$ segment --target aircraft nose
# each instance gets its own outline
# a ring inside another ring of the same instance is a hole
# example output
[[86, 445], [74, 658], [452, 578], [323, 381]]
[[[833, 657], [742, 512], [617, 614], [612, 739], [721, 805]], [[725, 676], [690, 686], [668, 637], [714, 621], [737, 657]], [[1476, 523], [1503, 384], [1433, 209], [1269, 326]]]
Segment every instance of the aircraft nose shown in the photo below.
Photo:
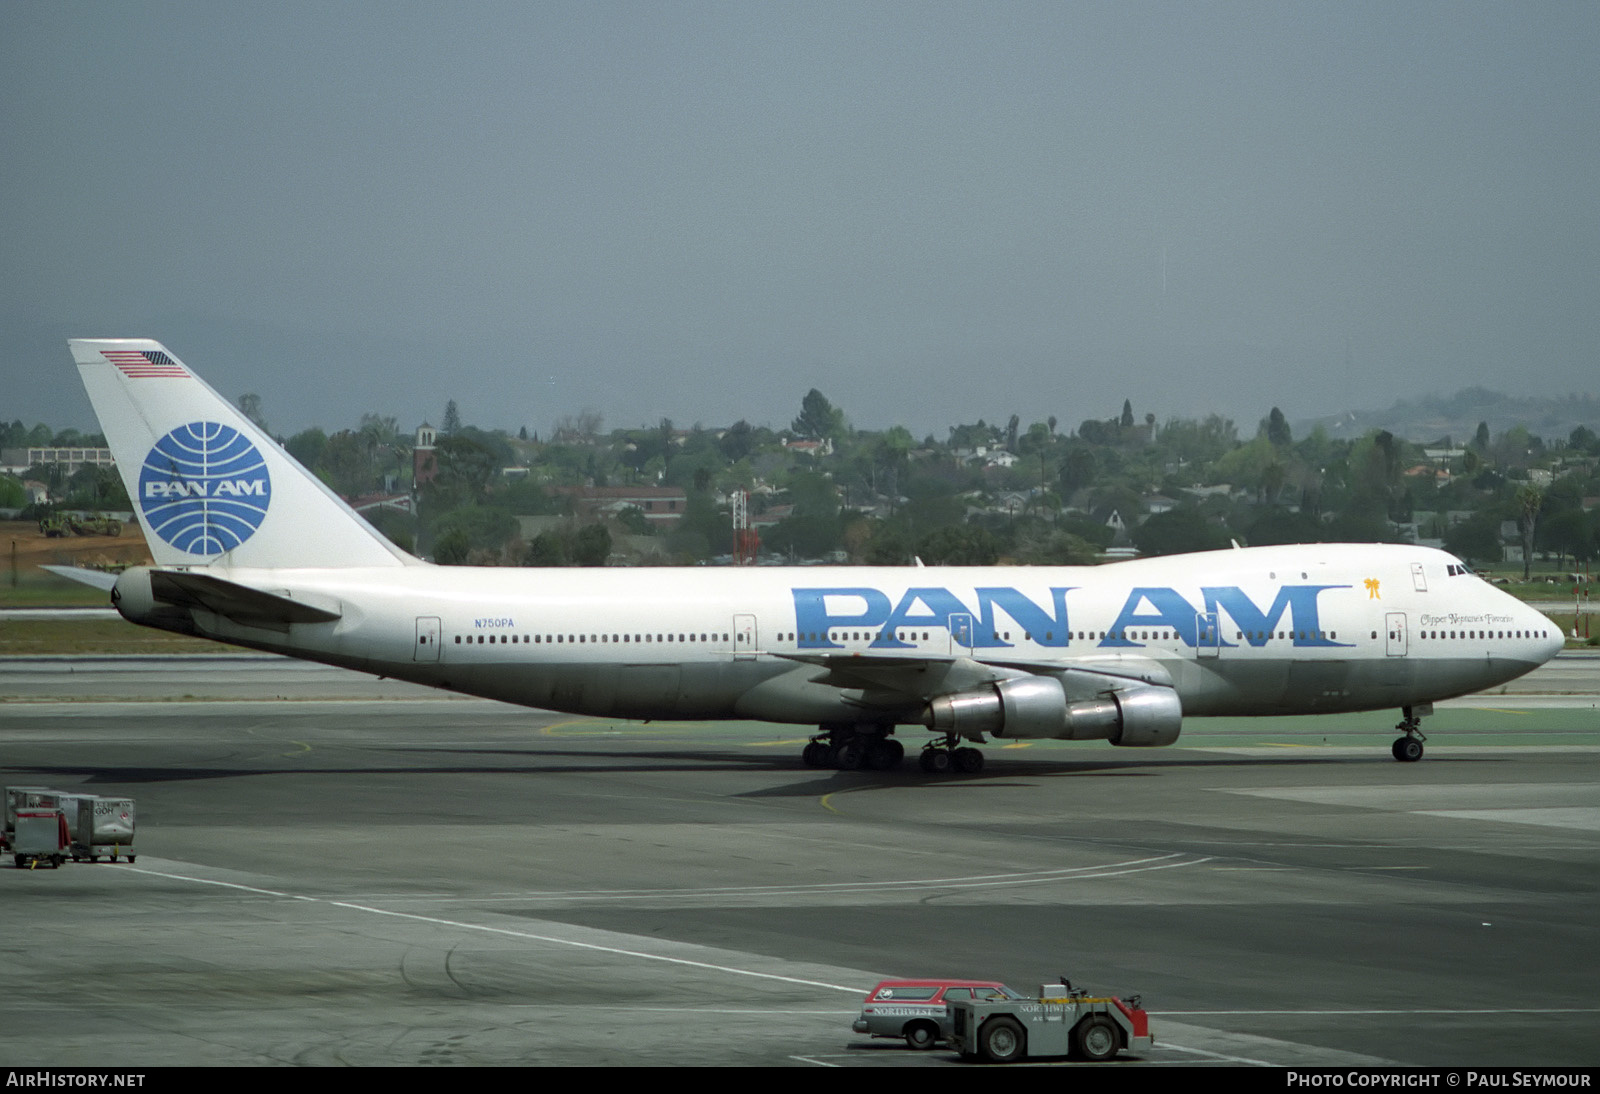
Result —
[[1548, 635], [1541, 649], [1544, 661], [1548, 661], [1559, 653], [1564, 646], [1565, 637], [1560, 627], [1541, 613], [1539, 617], [1547, 629], [1543, 632]]

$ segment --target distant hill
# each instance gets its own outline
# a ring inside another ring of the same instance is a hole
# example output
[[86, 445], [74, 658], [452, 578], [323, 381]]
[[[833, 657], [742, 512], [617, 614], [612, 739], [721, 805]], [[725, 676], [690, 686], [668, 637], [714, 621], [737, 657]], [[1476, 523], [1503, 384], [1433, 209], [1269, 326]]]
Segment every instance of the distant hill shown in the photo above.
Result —
[[1298, 439], [1320, 425], [1334, 438], [1355, 438], [1374, 430], [1386, 430], [1411, 442], [1426, 443], [1448, 436], [1462, 444], [1472, 439], [1479, 422], [1487, 422], [1491, 435], [1497, 435], [1519, 425], [1547, 441], [1564, 440], [1580, 425], [1600, 431], [1600, 398], [1589, 394], [1560, 397], [1515, 397], [1473, 386], [1450, 396], [1430, 396], [1417, 400], [1400, 400], [1386, 410], [1346, 412], [1338, 415], [1296, 423], [1294, 433]]

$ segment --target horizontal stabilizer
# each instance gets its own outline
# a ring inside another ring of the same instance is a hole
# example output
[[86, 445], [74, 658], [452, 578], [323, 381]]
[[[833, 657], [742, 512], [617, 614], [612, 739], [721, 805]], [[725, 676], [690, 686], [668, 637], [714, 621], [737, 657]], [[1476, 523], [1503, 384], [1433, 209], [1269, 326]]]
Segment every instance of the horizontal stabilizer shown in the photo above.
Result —
[[244, 625], [283, 629], [289, 624], [328, 622], [341, 618], [340, 613], [295, 600], [289, 597], [252, 588], [206, 574], [194, 572], [154, 570], [150, 572], [150, 590], [157, 600], [188, 609], [204, 609]]
[[109, 592], [116, 583], [117, 575], [109, 572], [69, 566], [51, 565], [42, 565], [40, 568], [65, 578]]

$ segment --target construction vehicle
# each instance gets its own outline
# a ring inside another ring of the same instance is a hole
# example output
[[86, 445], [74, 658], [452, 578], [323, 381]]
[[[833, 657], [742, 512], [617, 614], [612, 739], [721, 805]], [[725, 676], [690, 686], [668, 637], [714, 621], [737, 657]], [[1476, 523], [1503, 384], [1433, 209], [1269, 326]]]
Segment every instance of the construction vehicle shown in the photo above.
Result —
[[115, 538], [121, 536], [122, 526], [119, 520], [101, 513], [90, 515], [76, 515], [68, 518], [69, 525], [73, 533], [80, 536], [101, 535]]

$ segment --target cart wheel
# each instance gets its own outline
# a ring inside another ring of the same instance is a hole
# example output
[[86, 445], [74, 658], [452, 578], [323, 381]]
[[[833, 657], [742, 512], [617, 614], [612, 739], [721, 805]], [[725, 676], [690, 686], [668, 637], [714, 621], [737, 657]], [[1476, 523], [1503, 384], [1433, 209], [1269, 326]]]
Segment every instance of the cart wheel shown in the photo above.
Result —
[[53, 869], [59, 869], [59, 868], [63, 861], [63, 856], [58, 854], [51, 856], [51, 864]]
[[135, 862], [136, 856], [132, 855], [129, 855], [127, 861], [131, 864]]

